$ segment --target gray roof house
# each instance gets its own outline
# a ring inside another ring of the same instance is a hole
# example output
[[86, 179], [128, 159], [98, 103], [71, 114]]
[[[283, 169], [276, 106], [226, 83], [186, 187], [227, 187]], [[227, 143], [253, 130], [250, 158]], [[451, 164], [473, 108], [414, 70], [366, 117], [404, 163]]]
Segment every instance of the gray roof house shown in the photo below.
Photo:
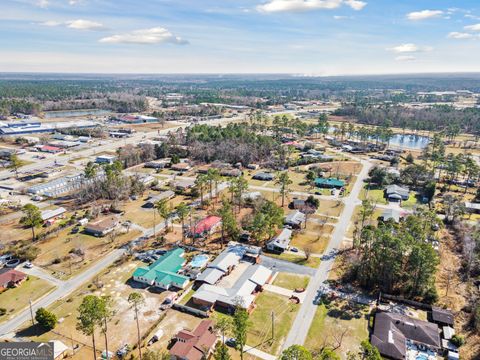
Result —
[[290, 242], [292, 234], [292, 232], [290, 229], [284, 228], [279, 235], [275, 237], [271, 240], [268, 242], [266, 246], [269, 251], [276, 252], [282, 252], [288, 249]]
[[285, 217], [284, 224], [287, 225], [294, 227], [300, 227], [302, 223], [306, 220], [305, 214], [297, 210], [291, 212]]
[[400, 360], [407, 359], [407, 351], [414, 349], [419, 345], [422, 347], [427, 348], [435, 352], [439, 351], [441, 347], [439, 329], [436, 324], [412, 318], [405, 315], [387, 312], [378, 312], [375, 317], [374, 330], [371, 338], [371, 342], [373, 346], [377, 347], [382, 356], [391, 359]]
[[390, 185], [386, 187], [385, 192], [385, 196], [388, 200], [397, 201], [404, 200], [408, 200], [409, 196], [409, 189], [393, 184], [395, 185]]
[[258, 172], [260, 173], [256, 173], [252, 178], [255, 180], [270, 181], [274, 179], [275, 178], [274, 174], [270, 173], [262, 172]]

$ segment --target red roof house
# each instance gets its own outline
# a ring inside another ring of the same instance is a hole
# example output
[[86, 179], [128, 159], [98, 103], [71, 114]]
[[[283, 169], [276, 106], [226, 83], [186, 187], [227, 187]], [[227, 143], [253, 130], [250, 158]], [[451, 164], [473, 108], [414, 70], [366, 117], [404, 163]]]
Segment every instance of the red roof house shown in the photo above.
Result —
[[170, 354], [174, 359], [181, 360], [200, 360], [203, 358], [207, 358], [214, 348], [217, 341], [217, 337], [213, 330], [213, 326], [214, 324], [212, 320], [203, 320], [193, 332], [186, 330], [182, 330], [174, 337], [175, 343], [170, 350]]
[[45, 145], [40, 148], [40, 151], [44, 152], [53, 153], [58, 153], [62, 151], [62, 149], [58, 147], [47, 145]]
[[21, 272], [14, 269], [4, 268], [0, 270], [0, 289], [7, 289], [5, 288], [16, 286], [26, 279], [27, 275]]
[[202, 236], [213, 233], [221, 224], [221, 218], [217, 216], [212, 215], [206, 217], [198, 222], [191, 230], [191, 234], [195, 236]]

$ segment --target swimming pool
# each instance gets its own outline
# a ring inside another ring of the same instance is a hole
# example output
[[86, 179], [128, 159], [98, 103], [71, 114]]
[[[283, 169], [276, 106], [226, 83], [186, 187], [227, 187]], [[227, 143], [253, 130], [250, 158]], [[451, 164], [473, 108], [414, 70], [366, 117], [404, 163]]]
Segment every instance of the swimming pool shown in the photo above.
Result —
[[416, 356], [416, 360], [429, 360], [429, 359], [428, 355], [421, 353], [420, 353]]
[[199, 254], [201, 255], [197, 255], [191, 260], [190, 265], [193, 268], [200, 268], [204, 267], [208, 260], [209, 260], [209, 256], [204, 254]]

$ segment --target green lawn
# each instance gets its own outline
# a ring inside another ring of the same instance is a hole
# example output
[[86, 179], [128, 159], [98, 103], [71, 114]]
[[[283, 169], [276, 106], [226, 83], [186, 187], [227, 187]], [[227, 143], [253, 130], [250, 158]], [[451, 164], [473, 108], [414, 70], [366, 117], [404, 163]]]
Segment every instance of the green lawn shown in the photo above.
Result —
[[194, 294], [195, 292], [195, 290], [191, 289], [182, 299], [180, 302], [180, 304], [184, 305], [187, 304]]
[[28, 307], [29, 299], [33, 302], [56, 288], [46, 281], [33, 276], [28, 276], [27, 280], [15, 288], [8, 289], [0, 293], [0, 307], [6, 309], [7, 313], [0, 317], [0, 321], [6, 321], [18, 312]]
[[320, 258], [316, 257], [310, 257], [307, 261], [304, 256], [297, 255], [284, 253], [282, 254], [272, 254], [268, 253], [270, 254], [265, 254], [265, 255], [282, 260], [288, 261], [300, 265], [307, 266], [313, 268], [317, 268], [320, 264]]
[[307, 276], [298, 275], [287, 273], [279, 273], [275, 279], [273, 285], [292, 290], [299, 288], [306, 288], [309, 282], [310, 278]]
[[418, 198], [417, 200], [416, 194], [411, 192], [408, 200], [404, 201], [402, 201], [401, 206], [405, 208], [412, 208], [416, 205], [418, 204]]
[[382, 204], [388, 204], [388, 203], [384, 196], [384, 190], [382, 189], [369, 189], [367, 193], [367, 187], [364, 187], [361, 192], [359, 196], [361, 200], [366, 200], [367, 198], [373, 202], [375, 203]]
[[316, 351], [320, 348], [325, 345], [334, 347], [338, 346], [338, 340], [344, 332], [340, 348], [337, 349], [338, 354], [345, 360], [348, 352], [357, 350], [361, 341], [368, 338], [368, 322], [367, 318], [368, 312], [368, 308], [358, 304], [349, 304], [343, 300], [336, 300], [328, 305], [322, 304], [318, 306], [316, 313], [308, 333], [305, 345], [310, 351]]
[[[248, 332], [247, 341], [248, 345], [256, 347], [261, 350], [271, 354], [278, 354], [281, 346], [287, 336], [293, 322], [299, 309], [299, 305], [291, 302], [286, 297], [268, 292], [260, 294], [256, 300], [257, 306], [250, 316], [251, 327]], [[272, 340], [272, 310], [274, 314], [274, 337]]]

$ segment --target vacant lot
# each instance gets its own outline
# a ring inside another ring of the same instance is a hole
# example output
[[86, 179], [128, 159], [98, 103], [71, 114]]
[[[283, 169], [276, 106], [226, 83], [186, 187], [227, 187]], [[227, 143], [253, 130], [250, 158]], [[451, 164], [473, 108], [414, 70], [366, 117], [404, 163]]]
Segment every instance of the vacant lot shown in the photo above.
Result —
[[33, 276], [29, 276], [22, 284], [15, 288], [8, 289], [0, 293], [0, 308], [5, 308], [7, 312], [6, 314], [0, 317], [0, 322], [8, 320], [14, 317], [16, 313], [28, 307], [30, 299], [33, 302], [51, 291], [53, 291], [55, 287], [46, 281]]
[[[327, 246], [329, 241], [331, 232], [333, 227], [330, 225], [324, 225], [322, 229], [317, 232], [313, 231], [303, 230], [295, 235], [290, 245], [296, 247], [306, 252], [306, 248], [315, 254], [322, 254]], [[325, 231], [322, 230], [325, 229]]]
[[326, 345], [337, 349], [337, 353], [345, 360], [348, 352], [357, 350], [361, 341], [368, 338], [368, 308], [357, 304], [350, 304], [342, 300], [337, 300], [327, 304], [323, 304], [319, 305], [309, 331], [305, 345], [310, 351], [318, 351], [321, 347]]
[[[280, 350], [281, 345], [284, 341], [294, 320], [299, 308], [299, 304], [294, 304], [286, 297], [271, 293], [261, 293], [256, 300], [257, 307], [250, 316], [251, 326], [248, 332], [247, 340], [247, 344], [256, 347], [261, 350], [271, 354], [278, 354]], [[272, 339], [272, 310], [274, 314], [274, 336]]]
[[287, 273], [279, 273], [274, 280], [273, 285], [292, 290], [299, 288], [306, 288], [309, 282], [310, 278], [309, 276], [305, 276]]
[[[88, 354], [88, 358], [92, 357], [90, 346], [92, 338], [76, 330], [78, 308], [84, 296], [91, 294], [101, 296], [106, 295], [111, 296], [114, 303], [115, 315], [108, 324], [109, 347], [111, 351], [115, 351], [124, 343], [135, 344], [137, 337], [133, 310], [127, 300], [129, 294], [135, 291], [139, 292], [144, 296], [145, 302], [141, 307], [139, 315], [141, 334], [147, 334], [162, 318], [162, 312], [158, 309], [168, 292], [157, 293], [139, 288], [138, 284], [130, 283], [129, 279], [135, 268], [142, 263], [135, 261], [120, 261], [110, 267], [94, 279], [92, 283], [86, 284], [66, 298], [56, 302], [48, 309], [57, 315], [59, 323], [53, 332], [41, 333], [37, 327], [32, 327], [28, 324], [19, 332], [19, 336], [27, 336], [32, 340], [48, 340], [63, 336], [68, 339], [72, 336], [75, 343], [80, 344], [82, 349]], [[103, 338], [98, 328], [96, 336], [99, 351], [104, 350]]]

